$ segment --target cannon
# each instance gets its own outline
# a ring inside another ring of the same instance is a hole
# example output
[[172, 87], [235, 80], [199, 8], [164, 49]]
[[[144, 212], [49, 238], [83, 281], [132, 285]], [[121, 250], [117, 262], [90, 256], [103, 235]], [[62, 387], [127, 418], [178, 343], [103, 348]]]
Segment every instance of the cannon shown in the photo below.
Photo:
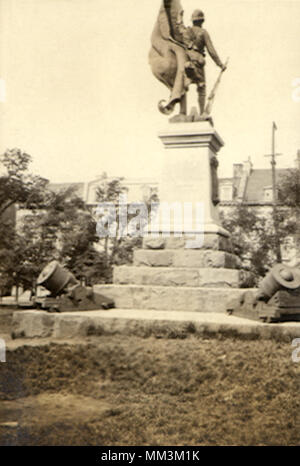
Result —
[[257, 291], [248, 290], [242, 294], [239, 298], [228, 303], [226, 308], [228, 314], [255, 320], [271, 323], [271, 322], [296, 321], [300, 321], [300, 269], [288, 266], [284, 264], [275, 264], [262, 281]]
[[82, 286], [72, 273], [63, 267], [56, 261], [52, 261], [42, 270], [37, 280], [37, 285], [45, 288], [48, 292], [48, 296], [36, 296], [34, 301], [35, 307], [47, 310], [51, 312], [67, 312], [89, 310], [109, 309], [114, 307], [114, 302], [110, 299], [96, 292], [90, 287]]

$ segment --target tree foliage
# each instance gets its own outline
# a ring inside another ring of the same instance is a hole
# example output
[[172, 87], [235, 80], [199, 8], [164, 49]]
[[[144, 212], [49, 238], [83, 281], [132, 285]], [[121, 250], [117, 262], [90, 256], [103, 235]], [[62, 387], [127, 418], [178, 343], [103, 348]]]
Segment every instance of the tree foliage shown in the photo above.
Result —
[[[55, 192], [49, 188], [49, 184], [46, 179], [30, 174], [28, 168], [32, 157], [17, 149], [5, 152], [1, 159], [6, 169], [6, 174], [0, 178], [0, 214], [1, 218], [0, 227], [0, 286], [8, 289], [13, 285], [21, 285], [26, 288], [32, 288], [37, 277], [44, 266], [52, 260], [57, 260], [72, 272], [79, 279], [85, 278], [88, 284], [108, 282], [112, 280], [113, 265], [129, 263], [132, 259], [133, 249], [141, 245], [141, 237], [125, 237], [121, 233], [121, 226], [119, 220], [119, 196], [127, 192], [121, 178], [109, 179], [104, 173], [99, 183], [97, 191], [97, 202], [102, 203], [109, 203], [115, 206], [117, 215], [115, 219], [116, 235], [102, 238], [96, 233], [97, 218], [94, 213], [77, 194], [75, 186]], [[18, 205], [18, 217], [16, 225], [8, 217], [4, 222], [5, 213], [14, 204]], [[147, 201], [157, 200], [153, 194]]]
[[274, 245], [275, 239], [272, 234], [272, 219], [259, 215], [258, 210], [239, 203], [237, 206], [233, 207], [230, 214], [225, 215], [224, 212], [221, 216], [223, 227], [230, 232], [233, 244], [233, 252], [239, 256], [242, 260], [244, 267], [249, 269], [257, 277], [264, 275], [267, 267], [271, 265], [275, 259], [272, 244]]
[[[0, 230], [0, 286], [6, 290], [13, 285], [21, 285], [26, 288], [32, 288], [37, 277], [44, 266], [52, 260], [56, 259], [71, 270], [79, 279], [86, 273], [88, 268], [97, 268], [97, 273], [101, 275], [101, 265], [103, 261], [101, 254], [96, 251], [95, 244], [98, 240], [96, 233], [96, 223], [83, 200], [76, 195], [76, 190], [72, 187], [55, 192], [50, 189], [48, 180], [31, 174], [29, 168], [31, 157], [18, 149], [7, 151], [0, 159], [6, 170], [5, 174], [0, 177], [0, 211], [1, 215]], [[18, 212], [16, 224], [6, 213], [12, 205], [17, 205]]]
[[76, 194], [73, 187], [56, 193], [45, 188], [40, 206], [24, 210], [20, 209], [19, 214], [24, 213], [18, 220], [16, 226], [10, 223], [2, 224], [0, 228], [1, 241], [0, 254], [0, 269], [2, 281], [10, 285], [21, 285], [26, 288], [32, 288], [37, 277], [44, 266], [52, 260], [57, 260], [69, 269], [80, 279], [84, 274], [87, 264], [91, 264], [91, 255], [95, 263], [100, 260], [100, 256], [95, 249], [94, 245], [97, 240], [95, 225], [95, 221], [82, 200]]
[[[113, 214], [109, 208], [106, 214], [106, 220], [110, 225], [110, 229], [113, 234], [107, 235], [100, 239], [100, 243], [103, 249], [105, 261], [105, 265], [108, 271], [108, 276], [112, 279], [112, 271], [114, 265], [128, 264], [132, 261], [134, 249], [138, 248], [142, 246], [142, 231], [136, 234], [138, 229], [133, 232], [127, 230], [125, 235], [124, 225], [121, 219], [120, 211], [122, 208], [127, 220], [126, 227], [135, 217], [143, 218], [139, 225], [141, 231], [146, 225], [149, 220], [151, 212], [151, 205], [158, 203], [158, 198], [155, 190], [151, 189], [149, 194], [139, 203], [129, 204], [127, 201], [127, 193], [128, 189], [124, 186], [122, 178], [109, 179], [105, 173], [102, 174], [96, 193], [96, 197], [98, 205], [105, 206], [105, 204], [110, 204], [112, 208]], [[140, 210], [142, 207], [148, 211], [146, 215], [142, 216]], [[101, 221], [101, 216], [96, 219]]]
[[48, 183], [48, 180], [30, 173], [28, 169], [32, 157], [19, 149], [13, 149], [11, 150], [7, 150], [0, 158], [0, 164], [5, 168], [6, 173], [0, 177], [0, 217], [12, 205], [18, 203], [22, 204], [26, 208], [30, 208], [38, 206], [42, 201], [44, 195], [44, 191]]
[[295, 213], [299, 215], [300, 207], [300, 169], [299, 168], [293, 169], [288, 170], [287, 174], [281, 179], [278, 185], [278, 198], [280, 203], [288, 207], [292, 213]]
[[278, 244], [283, 248], [289, 248], [292, 240], [299, 248], [300, 208], [300, 170], [289, 170], [284, 178], [282, 178], [278, 184], [278, 202], [275, 212], [271, 206], [267, 212], [266, 208], [256, 208], [248, 206], [244, 204], [239, 204], [232, 208], [230, 214], [222, 214], [222, 222], [224, 227], [232, 234], [232, 238], [234, 245], [234, 252], [242, 258], [244, 265], [247, 265], [257, 278], [265, 275], [267, 268], [273, 266], [277, 259], [277, 251]]

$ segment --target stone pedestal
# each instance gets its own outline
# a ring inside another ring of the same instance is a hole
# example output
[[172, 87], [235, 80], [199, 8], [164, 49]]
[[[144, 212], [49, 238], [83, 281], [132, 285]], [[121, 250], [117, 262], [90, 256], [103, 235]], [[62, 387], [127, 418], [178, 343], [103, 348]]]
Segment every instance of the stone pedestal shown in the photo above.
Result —
[[[245, 274], [241, 269], [241, 261], [233, 253], [229, 234], [220, 224], [218, 205], [217, 153], [224, 144], [221, 138], [209, 122], [170, 123], [166, 131], [159, 134], [164, 146], [161, 181], [159, 190], [160, 208], [156, 218], [148, 229], [152, 232], [143, 238], [143, 249], [135, 250], [133, 265], [115, 267], [113, 285], [96, 285], [96, 290], [114, 300], [117, 308], [215, 312], [225, 312], [228, 300], [238, 297], [243, 292], [239, 288], [245, 278]], [[166, 223], [166, 218], [161, 215], [162, 204], [181, 209], [185, 214], [180, 217], [173, 217]], [[202, 208], [202, 218], [197, 218], [200, 204]]]
[[[217, 168], [218, 166], [217, 153], [224, 144], [221, 138], [209, 122], [201, 122], [169, 124], [167, 130], [158, 134], [164, 145], [164, 151], [159, 196], [161, 205], [156, 220], [156, 225], [151, 227], [152, 232], [160, 232], [165, 236], [169, 229], [171, 234], [190, 233], [209, 235], [215, 235], [228, 238], [230, 234], [221, 227], [217, 206], [219, 202]], [[170, 226], [166, 223], [166, 219], [162, 212], [164, 207], [169, 207], [172, 213], [176, 213], [176, 217], [170, 219]], [[181, 212], [181, 217], [177, 212]]]

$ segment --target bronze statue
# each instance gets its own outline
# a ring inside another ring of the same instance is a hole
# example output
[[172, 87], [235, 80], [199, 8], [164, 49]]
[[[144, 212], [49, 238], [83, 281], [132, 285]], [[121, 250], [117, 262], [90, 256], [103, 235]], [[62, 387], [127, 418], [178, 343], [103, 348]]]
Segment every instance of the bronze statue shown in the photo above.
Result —
[[176, 104], [180, 103], [180, 114], [183, 118], [187, 115], [186, 94], [191, 84], [196, 84], [198, 93], [198, 100], [201, 119], [207, 119], [210, 113], [213, 99], [220, 81], [221, 73], [209, 98], [208, 104], [205, 108], [206, 95], [205, 64], [205, 51], [207, 50], [211, 57], [223, 72], [226, 68], [219, 58], [208, 33], [202, 26], [204, 21], [204, 13], [200, 10], [195, 10], [192, 16], [193, 27], [185, 27], [183, 23], [183, 11], [179, 0], [163, 0], [151, 39], [152, 47], [149, 55], [149, 59], [153, 74], [170, 89], [171, 94], [168, 102], [160, 101], [158, 107], [161, 112], [168, 115], [172, 113]]

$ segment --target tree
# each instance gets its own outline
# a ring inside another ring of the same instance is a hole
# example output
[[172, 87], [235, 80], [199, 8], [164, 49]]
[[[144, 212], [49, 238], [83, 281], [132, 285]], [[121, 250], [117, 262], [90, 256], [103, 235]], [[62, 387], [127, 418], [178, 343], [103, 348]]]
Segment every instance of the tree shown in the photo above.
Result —
[[[98, 187], [96, 191], [96, 198], [98, 205], [107, 206], [109, 210], [105, 209], [105, 214], [107, 218], [107, 223], [114, 226], [115, 232], [112, 236], [105, 235], [102, 239], [105, 267], [111, 270], [112, 275], [112, 267], [114, 263], [114, 258], [116, 253], [122, 242], [122, 233], [120, 230], [121, 226], [119, 220], [119, 212], [120, 207], [119, 202], [122, 195], [126, 194], [127, 190], [122, 184], [122, 178], [117, 178], [109, 180], [106, 173], [103, 173]], [[99, 221], [104, 213], [104, 210], [97, 219]], [[99, 214], [99, 209], [96, 210]]]
[[[99, 237], [96, 230], [97, 220], [94, 213], [76, 193], [76, 188], [72, 187], [55, 192], [49, 189], [48, 181], [40, 177], [31, 175], [28, 170], [31, 157], [18, 149], [6, 152], [2, 157], [8, 173], [0, 179], [0, 205], [4, 213], [14, 203], [19, 204], [18, 220], [16, 226], [11, 222], [0, 222], [0, 281], [4, 286], [21, 285], [26, 288], [32, 288], [39, 273], [46, 264], [53, 260], [57, 260], [71, 271], [79, 279], [85, 278], [89, 284], [111, 281], [113, 265], [129, 263], [132, 259], [133, 249], [141, 245], [142, 237], [124, 237], [118, 215], [120, 207], [119, 202], [119, 196], [126, 193], [127, 189], [120, 178], [110, 180], [104, 174], [97, 192], [98, 203], [109, 203], [117, 208], [117, 215], [115, 219], [116, 234], [111, 237]], [[157, 200], [155, 193], [151, 193], [147, 201]]]
[[46, 179], [29, 173], [28, 168], [32, 157], [19, 149], [13, 149], [11, 150], [7, 150], [0, 158], [0, 163], [6, 168], [6, 173], [0, 177], [0, 218], [8, 208], [14, 204], [18, 203], [22, 204], [25, 208], [31, 208], [40, 204], [43, 198], [43, 194], [48, 182]]
[[[6, 173], [0, 179], [0, 211], [2, 215], [0, 225], [0, 280], [2, 287], [7, 288], [13, 285], [32, 288], [37, 277], [43, 267], [55, 258], [77, 275], [80, 279], [92, 262], [95, 270], [95, 263], [97, 273], [101, 275], [101, 269], [100, 265], [103, 261], [101, 254], [96, 251], [94, 245], [99, 239], [96, 234], [96, 223], [86, 204], [77, 195], [73, 187], [55, 193], [49, 189], [48, 180], [30, 174], [28, 169], [31, 157], [18, 149], [5, 152], [1, 159], [6, 169]], [[3, 221], [5, 214], [14, 203], [19, 204], [18, 220], [16, 225], [8, 218]]]
[[105, 264], [104, 254], [96, 249], [99, 238], [96, 233], [96, 221], [92, 213], [85, 203], [80, 199], [73, 197], [61, 216], [58, 235], [58, 240], [60, 244], [59, 253], [59, 260], [79, 279], [84, 279], [90, 284], [98, 282], [106, 282], [108, 274]]
[[291, 170], [278, 182], [278, 202], [275, 213], [276, 217], [274, 222], [274, 214], [271, 208], [269, 211], [251, 207], [244, 204], [239, 204], [232, 208], [230, 214], [222, 214], [222, 225], [232, 234], [232, 238], [234, 245], [234, 252], [241, 257], [244, 265], [247, 265], [257, 278], [264, 276], [268, 267], [272, 267], [277, 259], [276, 253], [278, 243], [282, 247], [289, 246], [292, 237], [296, 238], [296, 245], [299, 250], [300, 244], [300, 226], [299, 222], [300, 214], [300, 170]]
[[82, 199], [78, 197], [74, 188], [71, 187], [67, 189], [61, 190], [57, 193], [51, 191], [45, 192], [44, 204], [41, 209], [34, 209], [25, 215], [19, 228], [20, 235], [30, 238], [30, 246], [27, 250], [31, 258], [30, 263], [38, 264], [39, 270], [45, 265], [52, 260], [58, 260], [61, 264], [67, 268], [79, 279], [85, 278], [91, 275], [89, 268], [93, 267], [93, 275], [97, 275], [101, 280], [101, 274], [100, 265], [103, 264], [103, 254], [96, 251], [95, 245], [99, 240], [96, 234], [96, 223], [90, 211]]
[[[100, 244], [103, 248], [106, 268], [110, 273], [110, 277], [112, 277], [112, 270], [114, 265], [129, 264], [132, 260], [134, 249], [142, 246], [142, 231], [131, 233], [127, 231], [126, 236], [124, 233], [124, 227], [140, 214], [139, 210], [143, 210], [144, 215], [139, 217], [141, 221], [138, 226], [141, 231], [146, 225], [149, 220], [151, 212], [150, 206], [158, 203], [158, 198], [156, 192], [150, 188], [150, 193], [140, 202], [128, 205], [126, 194], [128, 190], [124, 185], [122, 178], [108, 179], [106, 173], [103, 174], [96, 192], [97, 203], [102, 207], [100, 216], [98, 215], [97, 220], [102, 221], [104, 216], [112, 234], [105, 234], [103, 238], [100, 238]], [[120, 222], [120, 213], [121, 208], [126, 216], [126, 225]]]
[[286, 230], [289, 236], [293, 236], [297, 255], [296, 262], [300, 263], [300, 168], [288, 170], [287, 174], [282, 178], [278, 184], [278, 199], [282, 207], [281, 210], [281, 215], [285, 217]]
[[294, 214], [299, 214], [300, 208], [300, 169], [299, 168], [295, 169], [291, 169], [287, 171], [286, 175], [281, 178], [277, 186], [278, 190], [278, 199], [281, 204], [289, 208], [291, 212], [296, 213]]
[[272, 234], [272, 218], [259, 215], [258, 210], [242, 204], [239, 204], [231, 209], [230, 214], [221, 213], [222, 224], [226, 230], [230, 231], [233, 244], [233, 252], [241, 258], [243, 266], [253, 272], [256, 277], [265, 276], [266, 268], [271, 265], [274, 261], [275, 256], [270, 245], [274, 243], [274, 238]]
[[16, 230], [14, 216], [9, 215], [11, 209], [16, 204], [21, 204], [26, 208], [36, 207], [42, 201], [44, 191], [48, 183], [46, 179], [29, 173], [28, 168], [32, 158], [27, 154], [19, 149], [12, 149], [5, 152], [0, 158], [0, 162], [6, 172], [0, 176], [0, 278], [1, 288], [9, 286], [25, 281], [26, 267], [27, 261], [26, 257], [29, 239], [19, 234]]

